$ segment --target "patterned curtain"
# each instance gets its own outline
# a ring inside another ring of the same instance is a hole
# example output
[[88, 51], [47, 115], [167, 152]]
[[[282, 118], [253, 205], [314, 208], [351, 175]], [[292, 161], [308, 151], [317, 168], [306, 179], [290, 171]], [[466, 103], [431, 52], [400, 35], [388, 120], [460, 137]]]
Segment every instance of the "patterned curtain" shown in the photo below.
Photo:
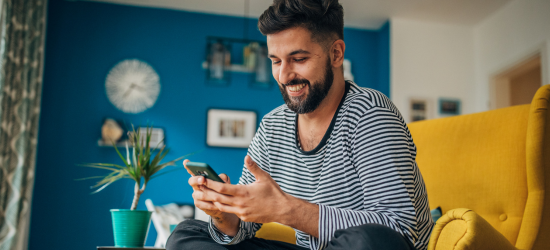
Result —
[[0, 0], [1, 5], [0, 20], [0, 250], [27, 249], [28, 240], [30, 207], [34, 178], [41, 91], [44, 51], [46, 0]]

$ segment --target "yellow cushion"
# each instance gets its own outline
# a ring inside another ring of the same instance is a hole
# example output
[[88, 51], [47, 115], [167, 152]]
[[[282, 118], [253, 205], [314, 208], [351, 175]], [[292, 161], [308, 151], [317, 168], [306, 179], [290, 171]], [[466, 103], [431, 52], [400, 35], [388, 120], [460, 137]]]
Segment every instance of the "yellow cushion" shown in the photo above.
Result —
[[265, 223], [256, 233], [256, 237], [265, 239], [269, 240], [273, 240], [285, 242], [293, 244], [297, 244], [296, 243], [295, 231], [290, 227], [277, 223]]

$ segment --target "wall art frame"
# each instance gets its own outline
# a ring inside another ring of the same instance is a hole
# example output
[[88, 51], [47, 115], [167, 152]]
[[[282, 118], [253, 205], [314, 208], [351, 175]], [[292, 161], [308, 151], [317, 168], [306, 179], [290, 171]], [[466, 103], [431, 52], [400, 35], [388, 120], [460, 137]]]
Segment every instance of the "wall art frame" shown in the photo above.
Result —
[[207, 111], [207, 117], [206, 140], [207, 146], [216, 147], [248, 148], [255, 134], [256, 130], [257, 115], [255, 111], [240, 110], [218, 109], [212, 108]]
[[433, 117], [433, 110], [432, 112], [433, 107], [431, 99], [427, 98], [415, 97], [409, 99], [409, 122], [413, 122], [432, 119]]
[[461, 103], [460, 99], [452, 98], [439, 98], [439, 114], [445, 116], [461, 115]]

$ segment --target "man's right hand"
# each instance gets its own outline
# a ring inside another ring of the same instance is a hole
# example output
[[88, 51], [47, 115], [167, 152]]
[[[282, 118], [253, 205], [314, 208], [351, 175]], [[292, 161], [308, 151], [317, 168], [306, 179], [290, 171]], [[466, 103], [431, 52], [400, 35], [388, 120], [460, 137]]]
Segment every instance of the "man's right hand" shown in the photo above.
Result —
[[[186, 165], [189, 160], [184, 160], [183, 164], [188, 172], [191, 176], [188, 181], [189, 185], [194, 189], [192, 196], [193, 197], [195, 206], [203, 211], [212, 218], [215, 224], [221, 231], [230, 236], [235, 236], [239, 229], [238, 224], [240, 220], [236, 215], [222, 212], [214, 205], [212, 201], [205, 200], [203, 199], [205, 196], [202, 190], [208, 188], [205, 185], [207, 180], [202, 176], [193, 176], [193, 173], [188, 169]], [[222, 173], [219, 176], [224, 182], [230, 184], [230, 179], [227, 175]]]
[[[192, 187], [194, 191], [192, 197], [193, 197], [195, 206], [202, 210], [208, 215], [213, 217], [213, 218], [222, 216], [223, 212], [219, 211], [217, 207], [210, 201], [202, 200], [204, 196], [202, 190], [202, 189], [206, 188], [204, 185], [206, 181], [203, 176], [193, 176], [189, 178], [188, 182]], [[219, 174], [220, 178], [225, 181], [223, 182], [229, 183], [229, 178], [224, 174]]]

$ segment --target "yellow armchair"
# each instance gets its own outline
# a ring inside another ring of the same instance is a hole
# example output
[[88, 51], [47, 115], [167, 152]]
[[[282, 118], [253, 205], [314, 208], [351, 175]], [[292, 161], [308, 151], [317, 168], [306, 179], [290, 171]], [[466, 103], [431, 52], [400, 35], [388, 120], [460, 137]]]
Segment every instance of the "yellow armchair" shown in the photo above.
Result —
[[441, 207], [445, 214], [437, 222], [430, 239], [429, 250], [464, 249], [550, 249], [550, 192], [545, 192], [550, 187], [544, 183], [550, 179], [550, 85], [545, 85], [538, 90], [531, 104], [511, 107], [474, 114], [410, 123], [409, 127], [418, 151], [417, 161], [425, 181], [431, 208]]
[[[550, 161], [550, 85], [545, 85], [538, 90], [531, 104], [512, 107], [473, 114], [411, 123], [408, 125], [417, 148], [417, 161], [427, 188], [431, 210], [440, 206], [444, 214], [437, 222], [432, 232], [428, 250], [513, 249], [550, 249], [550, 190]], [[267, 223], [257, 233], [257, 237], [295, 243], [294, 231], [290, 228], [279, 224]]]

